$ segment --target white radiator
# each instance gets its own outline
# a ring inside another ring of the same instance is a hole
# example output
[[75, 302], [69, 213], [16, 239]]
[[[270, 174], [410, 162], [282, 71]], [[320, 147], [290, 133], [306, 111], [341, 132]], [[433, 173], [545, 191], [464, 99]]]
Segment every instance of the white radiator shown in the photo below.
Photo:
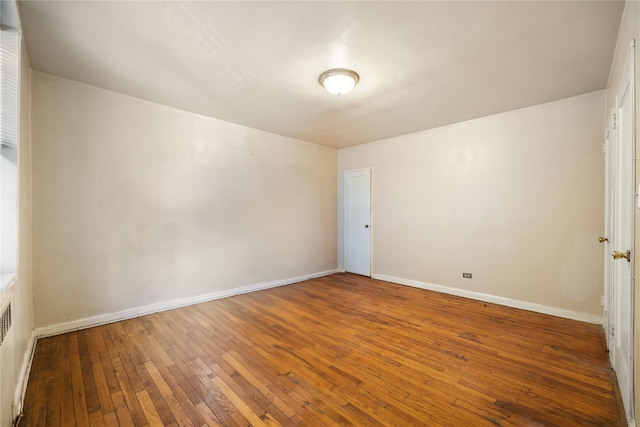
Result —
[[12, 322], [11, 307], [11, 302], [6, 307], [2, 313], [0, 320], [0, 345], [1, 345], [9, 330], [11, 326]]

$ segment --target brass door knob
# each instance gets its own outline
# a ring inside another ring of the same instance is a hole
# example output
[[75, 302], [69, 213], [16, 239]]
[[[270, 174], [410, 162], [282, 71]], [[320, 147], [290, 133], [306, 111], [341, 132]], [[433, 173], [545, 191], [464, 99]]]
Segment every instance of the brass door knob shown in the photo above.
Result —
[[625, 251], [627, 252], [614, 251], [612, 255], [613, 257], [613, 259], [620, 259], [624, 258], [625, 259], [629, 262], [631, 261], [630, 258], [630, 250]]
[[599, 237], [599, 239], [598, 239], [600, 243], [603, 243], [608, 241], [608, 238], [604, 237]]

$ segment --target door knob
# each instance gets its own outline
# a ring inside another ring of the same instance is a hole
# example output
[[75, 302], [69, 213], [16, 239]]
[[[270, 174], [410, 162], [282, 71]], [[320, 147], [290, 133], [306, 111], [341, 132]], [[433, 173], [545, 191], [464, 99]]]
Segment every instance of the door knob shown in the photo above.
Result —
[[600, 243], [608, 242], [608, 238], [604, 237], [599, 237], [599, 239], [598, 239]]
[[365, 227], [367, 230], [369, 228], [369, 224], [366, 224]]
[[627, 252], [614, 251], [612, 255], [613, 257], [613, 259], [621, 259], [623, 258], [630, 262], [630, 250], [625, 251]]

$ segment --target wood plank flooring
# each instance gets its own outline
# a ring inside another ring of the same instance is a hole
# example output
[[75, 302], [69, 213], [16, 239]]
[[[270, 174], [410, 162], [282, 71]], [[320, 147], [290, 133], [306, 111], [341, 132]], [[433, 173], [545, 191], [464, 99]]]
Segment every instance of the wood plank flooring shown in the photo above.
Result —
[[337, 274], [306, 282], [205, 303], [39, 340], [36, 349], [20, 426], [218, 426], [322, 426], [343, 425], [370, 426], [624, 426], [620, 400], [614, 392], [615, 376], [608, 363], [602, 327], [397, 285], [349, 274]]

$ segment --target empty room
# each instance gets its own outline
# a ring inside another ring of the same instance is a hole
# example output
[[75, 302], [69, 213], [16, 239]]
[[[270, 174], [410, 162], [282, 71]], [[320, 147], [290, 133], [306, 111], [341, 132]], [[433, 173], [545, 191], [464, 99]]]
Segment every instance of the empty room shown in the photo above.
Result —
[[0, 0], [0, 426], [635, 426], [639, 411], [640, 305], [635, 289], [636, 236], [640, 236], [640, 178], [636, 170], [640, 12], [639, 1], [181, 1]]

